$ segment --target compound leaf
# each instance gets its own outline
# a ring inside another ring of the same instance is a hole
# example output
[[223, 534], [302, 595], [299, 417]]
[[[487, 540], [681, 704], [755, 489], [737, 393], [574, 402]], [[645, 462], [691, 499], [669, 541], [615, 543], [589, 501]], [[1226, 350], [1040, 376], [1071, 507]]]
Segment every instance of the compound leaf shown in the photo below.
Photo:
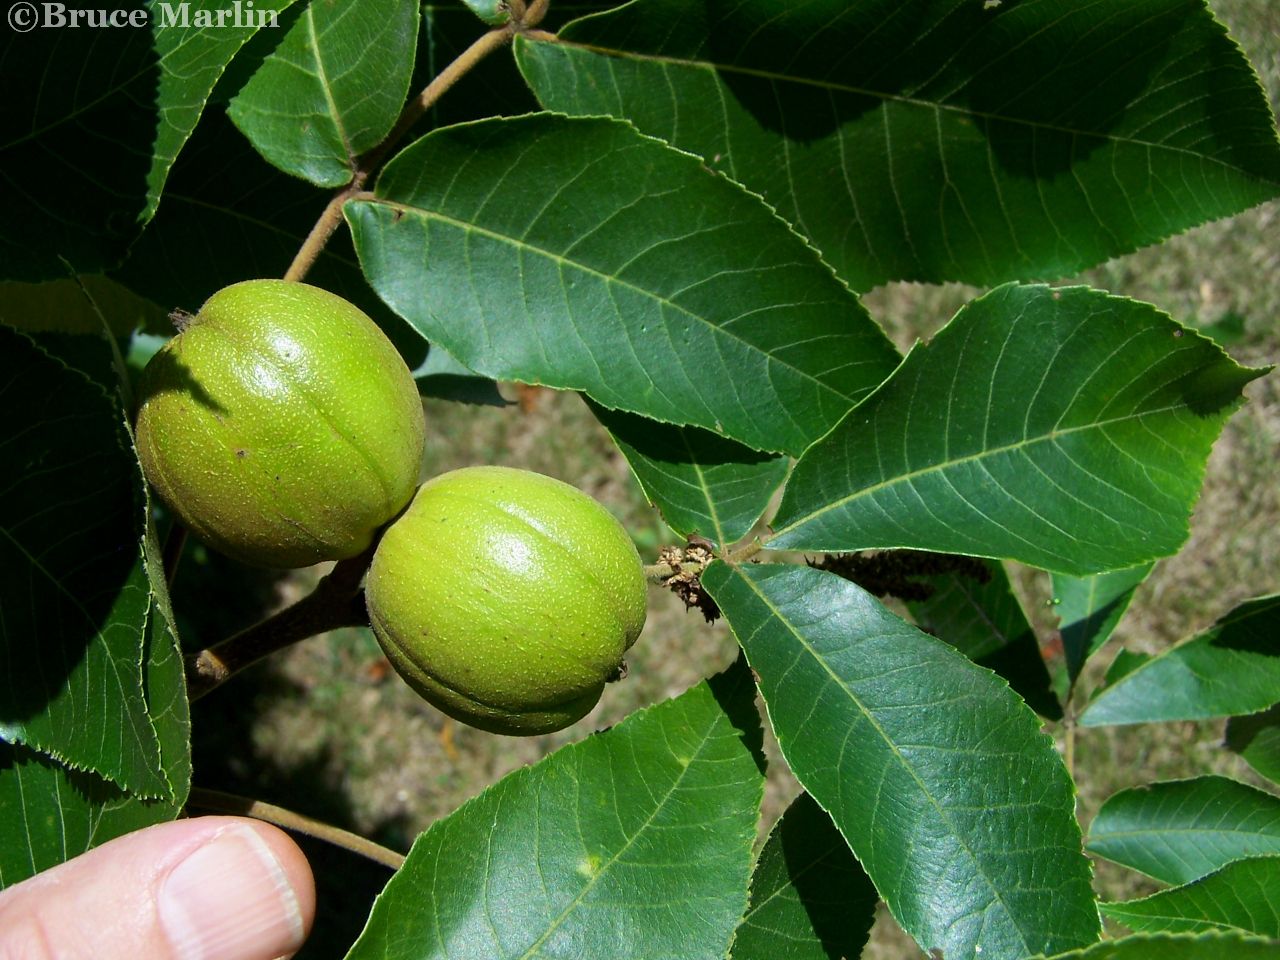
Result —
[[756, 674], [781, 750], [796, 778], [830, 814], [900, 924], [926, 951], [939, 950], [947, 957], [1012, 960], [1089, 944], [1099, 936], [1099, 922], [1074, 810], [1074, 794], [1068, 773], [1036, 717], [1002, 680], [887, 611], [866, 591], [834, 574], [803, 566], [763, 564], [738, 567], [719, 562], [708, 567], [701, 579], [723, 612]]
[[1240, 404], [1242, 386], [1266, 371], [1240, 368], [1215, 345], [1150, 306], [1084, 288], [1006, 285], [968, 304], [930, 343], [917, 345], [890, 379], [799, 460], [774, 523], [773, 547], [825, 551], [904, 547], [1015, 560], [1075, 576], [1130, 566], [1176, 551], [1188, 534], [1188, 514], [1199, 490], [1209, 449], [1228, 416]]
[[754, 684], [742, 663], [672, 700], [634, 714], [609, 730], [562, 749], [533, 766], [520, 769], [428, 829], [416, 841], [405, 864], [378, 899], [365, 930], [348, 955], [349, 960], [411, 958], [527, 958], [535, 956], [722, 959], [746, 904], [752, 848], [763, 785], [759, 719], [753, 704]]
[[960, 0], [826, 0], [780, 5], [773, 0], [638, 0], [607, 14], [578, 19], [558, 32], [555, 42], [517, 41], [519, 65], [545, 107], [572, 115], [617, 115], [693, 154], [763, 196], [809, 237], [855, 289], [864, 290], [887, 280], [960, 280], [987, 286], [1005, 280], [1062, 277], [1205, 221], [1242, 211], [1280, 193], [1280, 152], [1270, 108], [1246, 59], [1201, 0], [1120, 0], [981, 3]]
[[754, 196], [706, 170], [695, 158], [639, 134], [626, 122], [539, 115], [489, 120], [437, 130], [410, 146], [384, 168], [373, 198], [345, 205], [364, 273], [383, 300], [421, 332], [481, 375], [584, 391], [600, 404], [671, 423], [699, 425], [757, 449], [798, 453], [835, 423], [894, 368], [898, 353], [851, 293], [806, 244]]

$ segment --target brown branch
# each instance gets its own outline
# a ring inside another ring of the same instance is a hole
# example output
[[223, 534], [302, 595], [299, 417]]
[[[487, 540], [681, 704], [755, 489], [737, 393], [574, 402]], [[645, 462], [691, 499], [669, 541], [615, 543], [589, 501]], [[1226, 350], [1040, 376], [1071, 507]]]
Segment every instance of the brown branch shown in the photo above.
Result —
[[[407, 103], [390, 132], [378, 145], [354, 160], [352, 178], [347, 185], [333, 195], [284, 275], [286, 281], [300, 281], [305, 277], [342, 221], [344, 203], [362, 192], [370, 177], [377, 171], [386, 155], [440, 98], [454, 84], [490, 53], [511, 42], [514, 35], [537, 23], [545, 12], [546, 0], [536, 0], [525, 17], [484, 33], [439, 73], [417, 97]], [[528, 19], [536, 12], [536, 19]]]
[[250, 817], [327, 842], [396, 870], [404, 864], [405, 856], [356, 834], [281, 807], [260, 801], [210, 789], [193, 787], [188, 797], [188, 806], [210, 811]]
[[363, 189], [365, 174], [358, 173], [348, 186], [338, 191], [329, 201], [321, 215], [313, 227], [284, 275], [284, 280], [295, 282], [302, 280], [318, 258], [330, 238], [342, 222], [344, 204], [353, 195]]
[[339, 562], [311, 593], [290, 606], [212, 646], [187, 656], [185, 665], [189, 700], [194, 701], [215, 689], [235, 674], [272, 653], [305, 639], [340, 627], [368, 625], [368, 618], [360, 583], [372, 558], [373, 546], [360, 556]]

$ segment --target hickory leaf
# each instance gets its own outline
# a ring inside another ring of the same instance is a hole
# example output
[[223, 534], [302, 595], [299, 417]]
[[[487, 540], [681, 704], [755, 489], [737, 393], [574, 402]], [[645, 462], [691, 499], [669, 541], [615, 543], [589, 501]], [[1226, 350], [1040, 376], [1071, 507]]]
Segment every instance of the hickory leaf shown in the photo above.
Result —
[[1164, 890], [1145, 898], [1100, 905], [1103, 914], [1135, 930], [1144, 931], [1194, 932], [1218, 929], [1241, 929], [1251, 933], [1280, 939], [1280, 855], [1234, 861], [1214, 872], [1180, 887]]
[[875, 917], [876, 891], [830, 818], [809, 794], [801, 794], [780, 817], [760, 854], [752, 876], [750, 906], [737, 931], [732, 950], [733, 960], [838, 960], [861, 955]]
[[1153, 565], [1144, 564], [1136, 567], [1079, 578], [1059, 574], [1052, 577], [1052, 587], [1056, 611], [1060, 619], [1060, 628], [1065, 663], [1062, 681], [1059, 685], [1064, 694], [1074, 685], [1084, 665], [1107, 641], [1132, 600], [1134, 592], [1150, 573]]
[[7, 572], [0, 584], [0, 664], [0, 739], [32, 748], [73, 768], [89, 771], [139, 796], [172, 798], [175, 791], [164, 775], [157, 732], [148, 713], [143, 668], [152, 591], [142, 559], [146, 517], [142, 480], [118, 400], [108, 344], [99, 337], [45, 335], [39, 341], [0, 325], [0, 353], [7, 415], [3, 443], [7, 458], [19, 467], [9, 475], [0, 508], [0, 566]]
[[1176, 551], [1188, 535], [1188, 514], [1198, 494], [1209, 449], [1228, 416], [1240, 404], [1243, 385], [1266, 372], [1239, 367], [1215, 345], [1148, 305], [1081, 288], [1005, 285], [968, 304], [930, 343], [917, 345], [890, 379], [799, 460], [774, 522], [773, 547], [840, 552], [871, 547], [903, 547], [1008, 559], [1078, 576], [1132, 565]]
[[476, 960], [562, 956], [720, 960], [746, 905], [752, 845], [763, 786], [759, 720], [753, 705], [754, 686], [742, 663], [671, 700], [632, 715], [615, 726], [510, 775], [427, 830], [416, 841], [403, 868], [389, 882], [347, 960], [460, 957]]
[[413, 70], [419, 11], [417, 0], [363, 0], [357, 3], [310, 2], [278, 47], [231, 102], [227, 113], [263, 156], [279, 168], [320, 186], [339, 187], [353, 179], [358, 157], [378, 144], [394, 125], [404, 102]]
[[1085, 726], [1215, 718], [1264, 710], [1280, 701], [1280, 594], [1248, 600], [1222, 618], [1208, 630], [1155, 657], [1129, 653], [1117, 658], [1107, 676], [1106, 686], [1095, 695], [1079, 719]]
[[977, 568], [988, 573], [986, 580], [974, 576], [972, 572], [956, 571], [927, 577], [923, 580], [933, 591], [928, 598], [908, 603], [914, 620], [927, 632], [951, 644], [975, 662], [1003, 676], [1014, 690], [1038, 713], [1050, 719], [1061, 719], [1062, 708], [1051, 688], [1049, 673], [1041, 653], [1038, 639], [1015, 594], [1003, 564], [993, 561], [975, 561]]
[[[116, 265], [139, 230], [155, 215], [173, 163], [193, 131], [220, 76], [241, 47], [292, 0], [259, 0], [248, 13], [209, 30], [195, 22], [199, 4], [115, 4], [115, 10], [140, 14], [142, 25], [110, 28], [42, 26], [23, 34], [7, 28], [0, 38], [0, 174], [7, 200], [0, 208], [0, 261], [5, 279], [44, 280], [67, 275], [66, 261], [80, 272], [94, 272]], [[76, 5], [30, 3], [47, 17]]]
[[591, 409], [611, 435], [651, 503], [657, 506], [669, 526], [684, 537], [697, 534], [725, 548], [747, 534], [787, 475], [789, 458], [761, 453], [700, 428], [669, 425], [624, 412], [607, 410], [592, 402]]
[[1140, 871], [1171, 885], [1190, 882], [1242, 857], [1280, 854], [1280, 798], [1247, 785], [1215, 775], [1188, 780], [1162, 782], [1118, 792], [1106, 801], [1089, 827], [1088, 848], [1092, 853]]
[[708, 165], [761, 194], [815, 243], [855, 289], [864, 290], [887, 280], [961, 280], [977, 284], [1064, 276], [1214, 218], [1232, 214], [1280, 194], [1280, 151], [1270, 110], [1248, 63], [1202, 0], [1120, 0], [981, 3], [958, 0], [828, 0], [780, 5], [772, 0], [637, 0], [609, 13], [579, 19], [558, 32], [555, 43], [518, 40], [519, 65], [545, 107], [576, 115], [614, 115], [703, 158]]
[[438, 129], [404, 150], [384, 168], [372, 199], [350, 201], [345, 208], [365, 275], [384, 301], [426, 336], [482, 376], [581, 390], [603, 406], [715, 431], [757, 449], [798, 454], [884, 379], [897, 363], [898, 353], [855, 298], [811, 249], [753, 195], [707, 171], [695, 158], [638, 133], [626, 122], [535, 114]]
[[1038, 719], [1001, 679], [885, 610], [868, 592], [834, 574], [803, 566], [767, 564], [736, 566], [717, 561], [703, 572], [702, 581], [723, 612], [756, 674], [781, 751], [798, 780], [829, 813], [899, 923], [927, 951], [939, 950], [950, 959], [1010, 960], [1087, 945], [1100, 935], [1088, 861], [1082, 854], [1071, 780]]

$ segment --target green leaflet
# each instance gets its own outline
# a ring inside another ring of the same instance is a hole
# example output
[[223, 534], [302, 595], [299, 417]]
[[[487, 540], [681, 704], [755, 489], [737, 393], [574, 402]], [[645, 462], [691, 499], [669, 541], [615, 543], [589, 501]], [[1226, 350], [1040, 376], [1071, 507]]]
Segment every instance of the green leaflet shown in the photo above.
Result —
[[866, 290], [887, 280], [962, 281], [987, 285], [1011, 279], [1058, 278], [1217, 217], [1241, 211], [1280, 193], [1280, 153], [1271, 112], [1248, 63], [1201, 0], [1120, 0], [981, 3], [968, 0], [827, 0], [779, 5], [771, 0], [639, 0], [605, 14], [579, 19], [558, 32], [556, 43], [517, 41], [518, 63], [545, 107], [572, 115], [614, 115], [703, 158], [708, 165], [761, 194], [804, 233], [855, 289]]
[[782, 752], [797, 779], [829, 813], [896, 918], [926, 951], [938, 949], [947, 957], [1009, 960], [1086, 945], [1099, 937], [1099, 922], [1074, 812], [1074, 792], [1066, 770], [1035, 715], [996, 676], [888, 612], [865, 591], [836, 575], [803, 566], [766, 564], [737, 567], [714, 562], [701, 579], [725, 615], [756, 674]]
[[623, 722], [510, 775], [424, 832], [377, 902], [364, 932], [348, 955], [349, 960], [464, 957], [468, 960], [562, 956], [720, 960], [745, 908], [752, 847], [763, 786], [759, 723], [749, 671], [742, 663], [677, 698], [631, 715]]
[[800, 458], [773, 524], [775, 548], [839, 551], [876, 547], [904, 547], [1009, 559], [1077, 576], [1132, 565], [1173, 552], [1182, 544], [1212, 442], [1241, 399], [1242, 386], [1266, 371], [1240, 368], [1214, 345], [1148, 305], [1081, 288], [1005, 285], [968, 304], [930, 343], [916, 346], [888, 381]]
[[382, 299], [430, 341], [438, 342], [467, 367], [485, 376], [584, 391], [600, 404], [671, 423], [696, 425], [760, 450], [799, 453], [885, 378], [898, 361], [897, 352], [858, 301], [803, 242], [757, 198], [707, 171], [695, 158], [639, 134], [626, 122], [536, 115], [489, 120], [437, 130], [405, 149], [382, 171], [372, 200], [350, 201], [345, 208], [365, 275]]
[[363, 0], [357, 3], [309, 3], [280, 44], [228, 106], [229, 115], [265, 158], [281, 169], [320, 186], [340, 187], [352, 180], [357, 158], [379, 144], [392, 128], [404, 104], [413, 71], [419, 12], [417, 0]]

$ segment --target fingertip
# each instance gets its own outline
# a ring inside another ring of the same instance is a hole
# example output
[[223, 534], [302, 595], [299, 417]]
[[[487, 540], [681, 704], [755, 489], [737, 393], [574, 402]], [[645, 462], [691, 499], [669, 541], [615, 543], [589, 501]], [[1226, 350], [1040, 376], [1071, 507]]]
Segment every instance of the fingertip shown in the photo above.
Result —
[[157, 909], [161, 926], [175, 960], [264, 960], [292, 956], [303, 944], [314, 914], [314, 886], [310, 870], [298, 846], [278, 829], [256, 821], [237, 818], [215, 818], [205, 841], [180, 860], [159, 884]]
[[256, 833], [274, 857], [285, 877], [289, 888], [292, 892], [298, 911], [304, 939], [310, 932], [314, 920], [316, 895], [314, 877], [305, 855], [296, 842], [284, 831], [268, 823], [250, 820], [244, 823]]

